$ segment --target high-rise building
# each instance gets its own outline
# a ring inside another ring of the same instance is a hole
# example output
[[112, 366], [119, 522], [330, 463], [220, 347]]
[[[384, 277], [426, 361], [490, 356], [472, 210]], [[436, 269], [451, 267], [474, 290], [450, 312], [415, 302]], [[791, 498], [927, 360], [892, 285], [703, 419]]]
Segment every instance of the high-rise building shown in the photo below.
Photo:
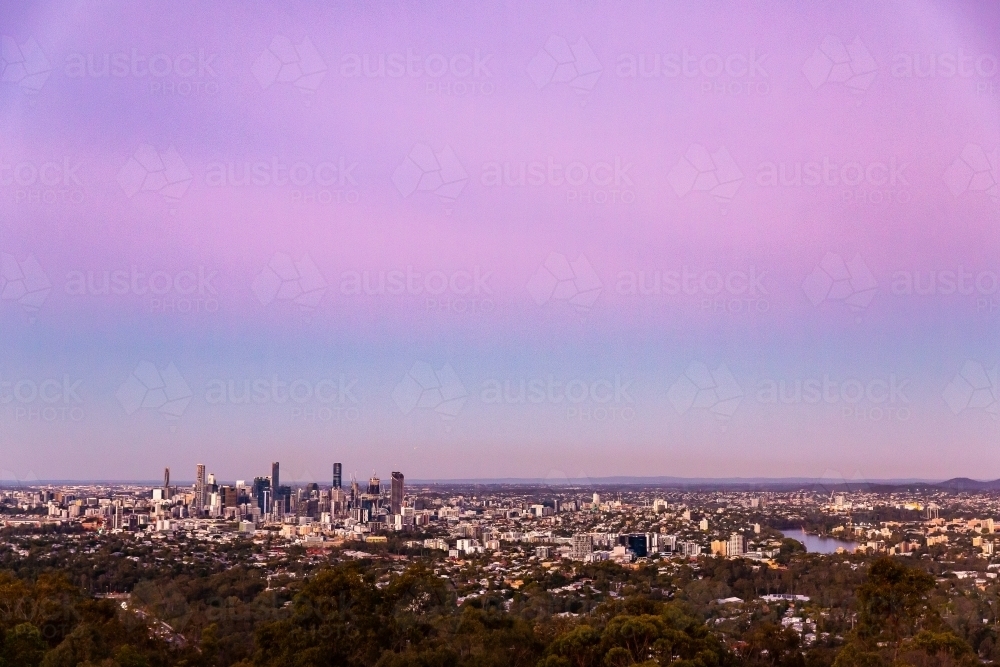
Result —
[[333, 463], [333, 471], [332, 488], [337, 489], [342, 488], [342, 463]]
[[168, 466], [164, 472], [163, 497], [164, 499], [168, 499], [171, 497], [170, 490], [170, 470]]
[[280, 487], [279, 474], [279, 462], [272, 462], [271, 483], [271, 489], [275, 490]]
[[589, 534], [574, 534], [571, 539], [571, 548], [570, 557], [574, 560], [584, 560], [586, 556], [593, 552], [593, 537]]
[[648, 549], [647, 536], [644, 534], [631, 534], [626, 536], [620, 536], [619, 542], [623, 544], [634, 553], [636, 557], [646, 557], [648, 554]]
[[272, 488], [273, 500], [273, 507], [271, 511], [279, 514], [292, 512], [291, 503], [292, 505], [292, 489], [288, 486], [281, 486], [276, 488]]
[[341, 516], [347, 508], [346, 494], [342, 488], [332, 488], [330, 494], [331, 513], [335, 516]]
[[268, 513], [272, 511], [272, 499], [270, 481], [267, 477], [256, 477], [253, 482], [252, 491], [252, 495], [255, 500], [258, 507], [262, 513]]
[[380, 479], [373, 474], [369, 481], [368, 490], [368, 495], [373, 496], [378, 496], [381, 494]]
[[196, 467], [195, 497], [196, 511], [200, 514], [207, 503], [206, 474], [206, 470], [205, 465], [199, 463]]
[[726, 555], [731, 556], [737, 556], [745, 554], [745, 544], [744, 537], [738, 533], [732, 533], [728, 541]]
[[404, 475], [400, 472], [395, 471], [391, 473], [391, 483], [390, 506], [391, 514], [396, 515], [401, 514], [404, 494]]

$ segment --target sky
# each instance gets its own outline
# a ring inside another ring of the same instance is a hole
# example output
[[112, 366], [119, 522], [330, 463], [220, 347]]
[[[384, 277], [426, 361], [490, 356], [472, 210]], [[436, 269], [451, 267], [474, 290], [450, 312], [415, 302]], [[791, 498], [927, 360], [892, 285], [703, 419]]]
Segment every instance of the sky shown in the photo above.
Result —
[[996, 344], [1000, 313], [1000, 5], [956, 2], [456, 3], [180, 2], [3, 2], [0, 110], [0, 481], [115, 479], [193, 478], [197, 462], [226, 481], [266, 474], [276, 460], [289, 483], [328, 482], [333, 461], [360, 477], [397, 470], [419, 479], [523, 477], [578, 481], [607, 476], [897, 478], [1000, 477], [1000, 347]]

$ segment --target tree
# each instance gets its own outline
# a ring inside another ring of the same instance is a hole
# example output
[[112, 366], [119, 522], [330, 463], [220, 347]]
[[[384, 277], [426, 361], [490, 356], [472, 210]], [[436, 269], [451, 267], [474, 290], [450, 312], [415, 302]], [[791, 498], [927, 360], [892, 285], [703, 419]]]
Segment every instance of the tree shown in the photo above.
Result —
[[38, 667], [42, 660], [47, 646], [38, 628], [30, 623], [21, 623], [5, 634], [0, 645], [0, 664], [4, 667]]
[[858, 623], [852, 641], [841, 651], [835, 663], [835, 667], [867, 667], [887, 662], [894, 665], [897, 661], [903, 641], [914, 634], [923, 620], [936, 617], [927, 602], [927, 595], [934, 587], [934, 578], [924, 571], [909, 567], [887, 557], [881, 557], [871, 565], [865, 582], [858, 588], [857, 595]]

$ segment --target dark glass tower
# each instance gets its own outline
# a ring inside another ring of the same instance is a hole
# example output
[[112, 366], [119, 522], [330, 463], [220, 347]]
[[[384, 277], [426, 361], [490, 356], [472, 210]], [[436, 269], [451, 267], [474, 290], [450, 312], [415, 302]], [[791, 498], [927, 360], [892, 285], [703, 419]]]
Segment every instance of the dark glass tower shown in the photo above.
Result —
[[390, 503], [391, 513], [395, 515], [401, 514], [404, 491], [404, 476], [402, 472], [391, 472], [391, 488]]

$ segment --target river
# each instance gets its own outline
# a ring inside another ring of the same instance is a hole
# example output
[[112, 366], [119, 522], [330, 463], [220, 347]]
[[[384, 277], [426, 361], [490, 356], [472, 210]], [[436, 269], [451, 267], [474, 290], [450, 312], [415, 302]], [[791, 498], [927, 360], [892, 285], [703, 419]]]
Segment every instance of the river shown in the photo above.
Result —
[[837, 548], [841, 547], [851, 553], [859, 544], [827, 537], [823, 537], [807, 534], [800, 529], [782, 531], [784, 537], [794, 539], [804, 544], [807, 551], [811, 553], [832, 554], [836, 552]]

